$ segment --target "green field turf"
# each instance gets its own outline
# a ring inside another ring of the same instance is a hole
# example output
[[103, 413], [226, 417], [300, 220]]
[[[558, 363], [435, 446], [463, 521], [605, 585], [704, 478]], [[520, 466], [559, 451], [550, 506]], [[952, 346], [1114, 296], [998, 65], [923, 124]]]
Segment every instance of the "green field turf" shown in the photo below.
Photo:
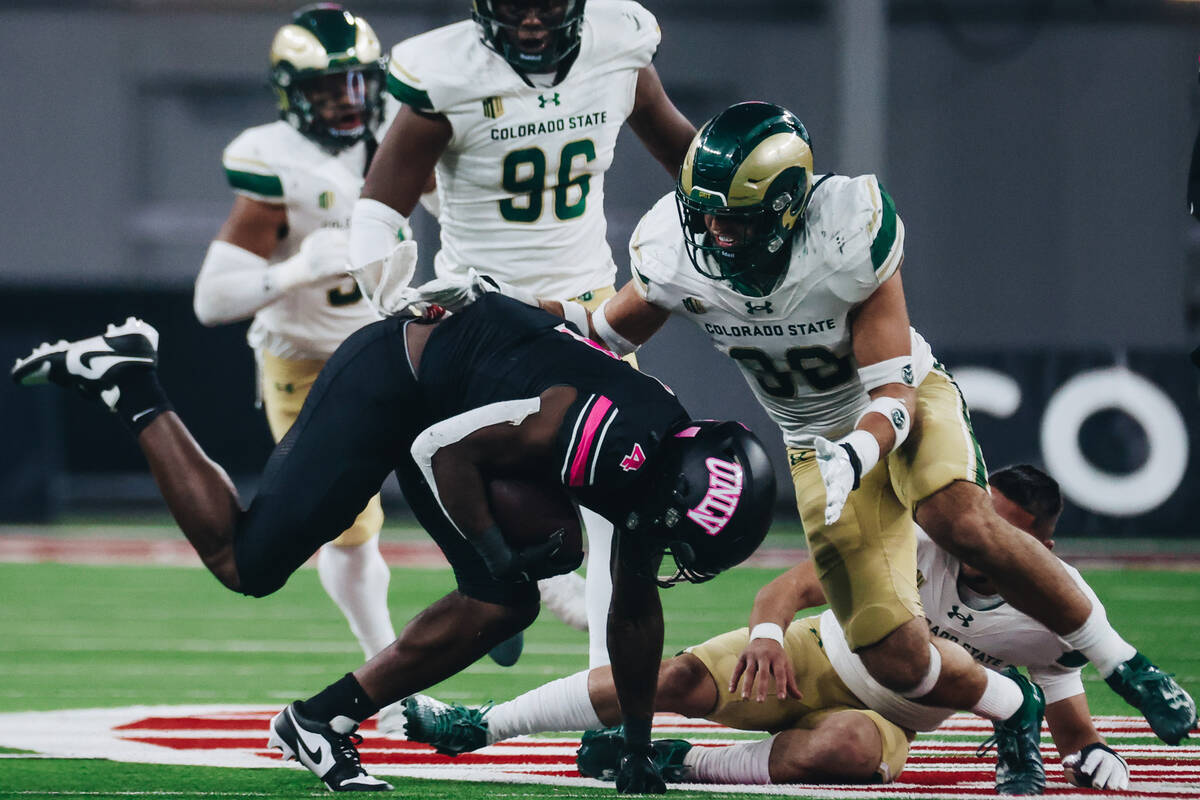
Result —
[[[321, 590], [314, 569], [300, 570], [280, 593], [265, 599], [247, 599], [226, 591], [202, 569], [186, 568], [0, 564], [0, 712], [152, 704], [242, 703], [276, 705], [310, 695], [361, 662], [361, 657], [339, 612]], [[304, 797], [325, 794], [307, 772], [188, 768], [20, 758], [0, 758], [0, 797], [122, 796], [126, 793], [150, 793], [155, 797]], [[1193, 690], [1200, 685], [1200, 581], [1194, 572], [1131, 570], [1085, 572], [1123, 634]], [[526, 635], [526, 652], [516, 666], [505, 670], [485, 660], [429, 691], [440, 698], [468, 703], [505, 699], [548, 680], [587, 667], [587, 636], [564, 626], [546, 612]], [[741, 568], [703, 586], [681, 586], [663, 592], [669, 653], [744, 623], [755, 591], [778, 570]], [[447, 570], [394, 568], [390, 601], [397, 626], [452, 586]], [[524, 785], [505, 786], [420, 781], [422, 798], [611, 796], [611, 792]], [[1084, 675], [1094, 713], [1135, 714], [1087, 668]]]

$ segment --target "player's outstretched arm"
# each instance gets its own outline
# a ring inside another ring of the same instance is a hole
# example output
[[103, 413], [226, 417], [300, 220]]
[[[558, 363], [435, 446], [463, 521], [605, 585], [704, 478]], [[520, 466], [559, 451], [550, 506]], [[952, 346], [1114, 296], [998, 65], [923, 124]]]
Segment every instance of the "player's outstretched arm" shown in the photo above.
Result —
[[1052, 737], [1063, 761], [1065, 778], [1076, 785], [1096, 789], [1125, 790], [1129, 783], [1129, 768], [1125, 760], [1108, 745], [1095, 728], [1085, 694], [1079, 694], [1046, 705], [1045, 718]]
[[419, 112], [408, 106], [402, 106], [380, 144], [365, 178], [361, 197], [378, 201], [409, 217], [423, 194], [432, 188], [434, 167], [449, 143], [453, 130], [447, 119], [442, 115]]
[[671, 314], [668, 310], [652, 304], [638, 293], [631, 281], [589, 315], [580, 304], [569, 301], [539, 300], [539, 305], [542, 309], [572, 322], [592, 339], [600, 343], [619, 356], [623, 356], [633, 352], [663, 326]]
[[666, 94], [655, 68], [650, 64], [639, 71], [635, 94], [634, 107], [628, 119], [631, 128], [643, 143], [652, 156], [662, 164], [672, 178], [677, 176], [688, 148], [696, 132], [695, 128], [675, 106]]
[[802, 695], [796, 682], [793, 666], [783, 646], [784, 632], [798, 611], [824, 603], [825, 598], [812, 561], [806, 561], [793, 567], [761, 588], [756, 596], [750, 618], [751, 639], [735, 666], [730, 678], [729, 691], [736, 691], [741, 681], [741, 698], [748, 699], [752, 696], [759, 702], [764, 701], [773, 679], [777, 698], [782, 700], [789, 696], [799, 699]]
[[826, 490], [826, 524], [831, 524], [839, 518], [850, 491], [857, 488], [863, 475], [867, 474], [884, 457], [902, 444], [911, 429], [916, 408], [916, 392], [911, 361], [911, 334], [899, 268], [853, 312], [851, 323], [854, 354], [859, 365], [859, 375], [872, 400], [851, 433], [834, 442], [818, 436], [814, 442], [815, 455]]

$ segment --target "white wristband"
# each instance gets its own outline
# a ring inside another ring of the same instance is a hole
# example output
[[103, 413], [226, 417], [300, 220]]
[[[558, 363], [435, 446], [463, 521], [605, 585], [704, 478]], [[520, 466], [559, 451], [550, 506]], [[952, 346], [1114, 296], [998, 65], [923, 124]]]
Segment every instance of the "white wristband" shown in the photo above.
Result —
[[899, 448], [907, 438], [911, 429], [911, 416], [905, 404], [899, 399], [888, 396], [881, 396], [872, 400], [856, 421], [856, 426], [867, 414], [878, 413], [885, 417], [892, 425], [895, 435], [895, 439], [889, 453]]
[[782, 628], [779, 624], [772, 622], [762, 622], [755, 625], [750, 632], [750, 640], [761, 639], [770, 639], [778, 643], [783, 647], [784, 639], [784, 633]]
[[590, 336], [589, 323], [589, 314], [586, 308], [582, 304], [572, 301], [566, 300], [561, 302], [565, 321], [573, 325], [582, 335], [586, 337]]
[[856, 429], [846, 436], [836, 441], [838, 445], [846, 444], [852, 448], [859, 461], [859, 479], [867, 475], [878, 463], [880, 455], [880, 449], [878, 441], [874, 435], [868, 431], [860, 429]]
[[604, 300], [600, 305], [591, 315], [591, 324], [601, 343], [619, 357], [623, 357], [636, 351], [639, 346], [629, 341], [612, 328], [606, 317], [605, 310], [607, 305], [612, 298], [611, 297]]

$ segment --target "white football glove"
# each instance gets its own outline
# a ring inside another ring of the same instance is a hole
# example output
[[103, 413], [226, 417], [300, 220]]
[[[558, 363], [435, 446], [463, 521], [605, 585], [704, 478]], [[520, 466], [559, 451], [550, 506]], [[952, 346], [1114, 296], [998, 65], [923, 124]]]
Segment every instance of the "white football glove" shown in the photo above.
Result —
[[307, 235], [302, 241], [297, 255], [273, 267], [271, 278], [273, 284], [283, 290], [317, 284], [336, 276], [347, 274], [350, 267], [348, 257], [348, 233], [344, 230], [332, 228], [321, 228]]
[[485, 294], [492, 293], [498, 293], [535, 308], [539, 307], [538, 298], [531, 292], [496, 279], [489, 275], [480, 273], [472, 267], [468, 273], [474, 295], [473, 300]]
[[1130, 780], [1128, 763], [1118, 754], [1105, 744], [1097, 742], [1086, 746], [1079, 751], [1063, 758], [1064, 777], [1073, 784], [1080, 787], [1104, 790], [1122, 791], [1128, 788]]
[[386, 259], [370, 263], [361, 270], [351, 273], [372, 306], [383, 316], [394, 316], [404, 313], [414, 301], [415, 291], [409, 284], [415, 272], [418, 255], [416, 242], [407, 238], [397, 244]]
[[823, 437], [814, 438], [814, 453], [826, 493], [825, 524], [830, 525], [839, 519], [846, 502], [857, 481], [856, 471], [845, 448]]

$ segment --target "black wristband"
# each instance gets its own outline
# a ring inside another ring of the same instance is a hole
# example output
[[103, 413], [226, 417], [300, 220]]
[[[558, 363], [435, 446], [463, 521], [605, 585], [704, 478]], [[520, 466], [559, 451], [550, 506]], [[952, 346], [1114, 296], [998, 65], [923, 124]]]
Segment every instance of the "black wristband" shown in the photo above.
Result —
[[848, 444], [842, 443], [840, 446], [845, 449], [854, 473], [854, 479], [852, 489], [856, 490], [860, 487], [860, 482], [862, 469], [861, 462], [854, 448]]
[[505, 574], [512, 564], [515, 554], [511, 547], [504, 538], [498, 526], [492, 525], [477, 536], [470, 539], [472, 544], [483, 560], [490, 573], [496, 576]]

